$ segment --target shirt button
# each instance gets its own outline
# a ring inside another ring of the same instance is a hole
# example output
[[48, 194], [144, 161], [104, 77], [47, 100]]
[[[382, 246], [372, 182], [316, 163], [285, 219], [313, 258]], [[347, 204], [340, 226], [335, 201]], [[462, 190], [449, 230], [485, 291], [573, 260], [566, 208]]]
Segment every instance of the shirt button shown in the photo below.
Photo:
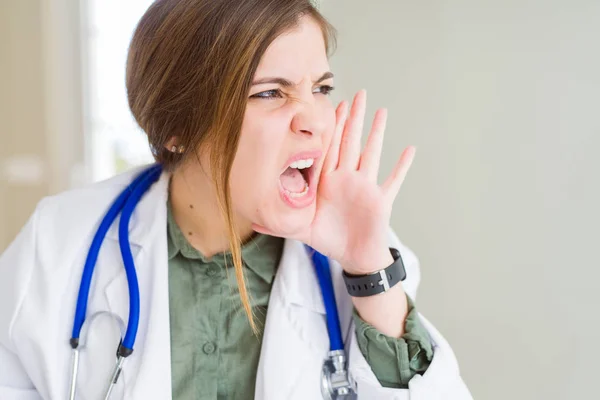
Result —
[[217, 266], [212, 265], [214, 266], [211, 266], [207, 269], [206, 274], [211, 277], [213, 277], [217, 275], [219, 271]]
[[212, 354], [215, 350], [216, 349], [215, 345], [211, 342], [206, 342], [203, 346], [203, 350], [205, 354]]

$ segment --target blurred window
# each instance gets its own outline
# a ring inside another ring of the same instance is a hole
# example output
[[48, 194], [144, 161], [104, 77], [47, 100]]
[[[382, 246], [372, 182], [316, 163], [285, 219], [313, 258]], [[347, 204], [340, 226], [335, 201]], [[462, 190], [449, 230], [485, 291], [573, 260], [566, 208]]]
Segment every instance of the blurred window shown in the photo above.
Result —
[[148, 163], [153, 161], [146, 136], [136, 123], [129, 109], [126, 95], [125, 80], [126, 57], [130, 40], [137, 23], [153, 0], [84, 0], [86, 34], [84, 46], [87, 57], [84, 63], [87, 67], [86, 76], [88, 144], [88, 153], [93, 181], [104, 179], [137, 165]]

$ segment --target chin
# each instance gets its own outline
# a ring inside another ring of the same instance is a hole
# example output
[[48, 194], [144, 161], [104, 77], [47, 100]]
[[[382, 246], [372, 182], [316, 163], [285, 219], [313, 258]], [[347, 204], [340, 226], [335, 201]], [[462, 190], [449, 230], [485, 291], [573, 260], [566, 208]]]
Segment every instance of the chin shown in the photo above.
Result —
[[277, 207], [278, 211], [273, 213], [273, 211], [266, 213], [266, 217], [263, 226], [267, 227], [270, 230], [277, 232], [278, 236], [286, 237], [293, 236], [309, 227], [314, 219], [316, 207], [314, 203], [302, 209], [292, 208], [286, 205]]

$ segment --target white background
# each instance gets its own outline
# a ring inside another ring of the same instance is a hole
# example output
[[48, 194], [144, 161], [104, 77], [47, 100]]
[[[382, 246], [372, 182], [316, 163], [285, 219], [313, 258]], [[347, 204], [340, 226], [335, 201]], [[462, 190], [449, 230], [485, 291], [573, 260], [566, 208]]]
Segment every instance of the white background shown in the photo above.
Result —
[[559, 1], [537, 0], [372, 1], [323, 1], [326, 13], [341, 32], [340, 48], [333, 62], [340, 94], [347, 98], [362, 86], [369, 89], [370, 119], [376, 107], [390, 108], [384, 167], [390, 170], [394, 159], [408, 143], [417, 145], [417, 156], [396, 204], [392, 223], [404, 241], [416, 251], [421, 260], [423, 280], [417, 307], [437, 325], [453, 346], [475, 399], [495, 400], [518, 399], [598, 399], [598, 370], [600, 327], [600, 259], [597, 251], [600, 239], [600, 2], [596, 0]]

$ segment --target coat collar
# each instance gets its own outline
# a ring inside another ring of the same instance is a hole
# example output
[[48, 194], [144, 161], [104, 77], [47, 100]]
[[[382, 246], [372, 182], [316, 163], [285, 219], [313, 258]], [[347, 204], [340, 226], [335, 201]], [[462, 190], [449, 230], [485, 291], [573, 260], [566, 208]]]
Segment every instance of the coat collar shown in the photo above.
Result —
[[[132, 245], [143, 247], [149, 239], [153, 238], [157, 230], [164, 230], [166, 233], [166, 204], [168, 197], [168, 189], [170, 178], [170, 174], [163, 172], [157, 181], [151, 187], [147, 193], [143, 196], [132, 214], [129, 229], [129, 240]], [[137, 175], [145, 170], [149, 166], [145, 166], [119, 176], [113, 182], [122, 190], [126, 188]], [[118, 225], [119, 217], [113, 224], [108, 231], [106, 237], [117, 241], [119, 240]], [[115, 198], [119, 194], [115, 193]]]

